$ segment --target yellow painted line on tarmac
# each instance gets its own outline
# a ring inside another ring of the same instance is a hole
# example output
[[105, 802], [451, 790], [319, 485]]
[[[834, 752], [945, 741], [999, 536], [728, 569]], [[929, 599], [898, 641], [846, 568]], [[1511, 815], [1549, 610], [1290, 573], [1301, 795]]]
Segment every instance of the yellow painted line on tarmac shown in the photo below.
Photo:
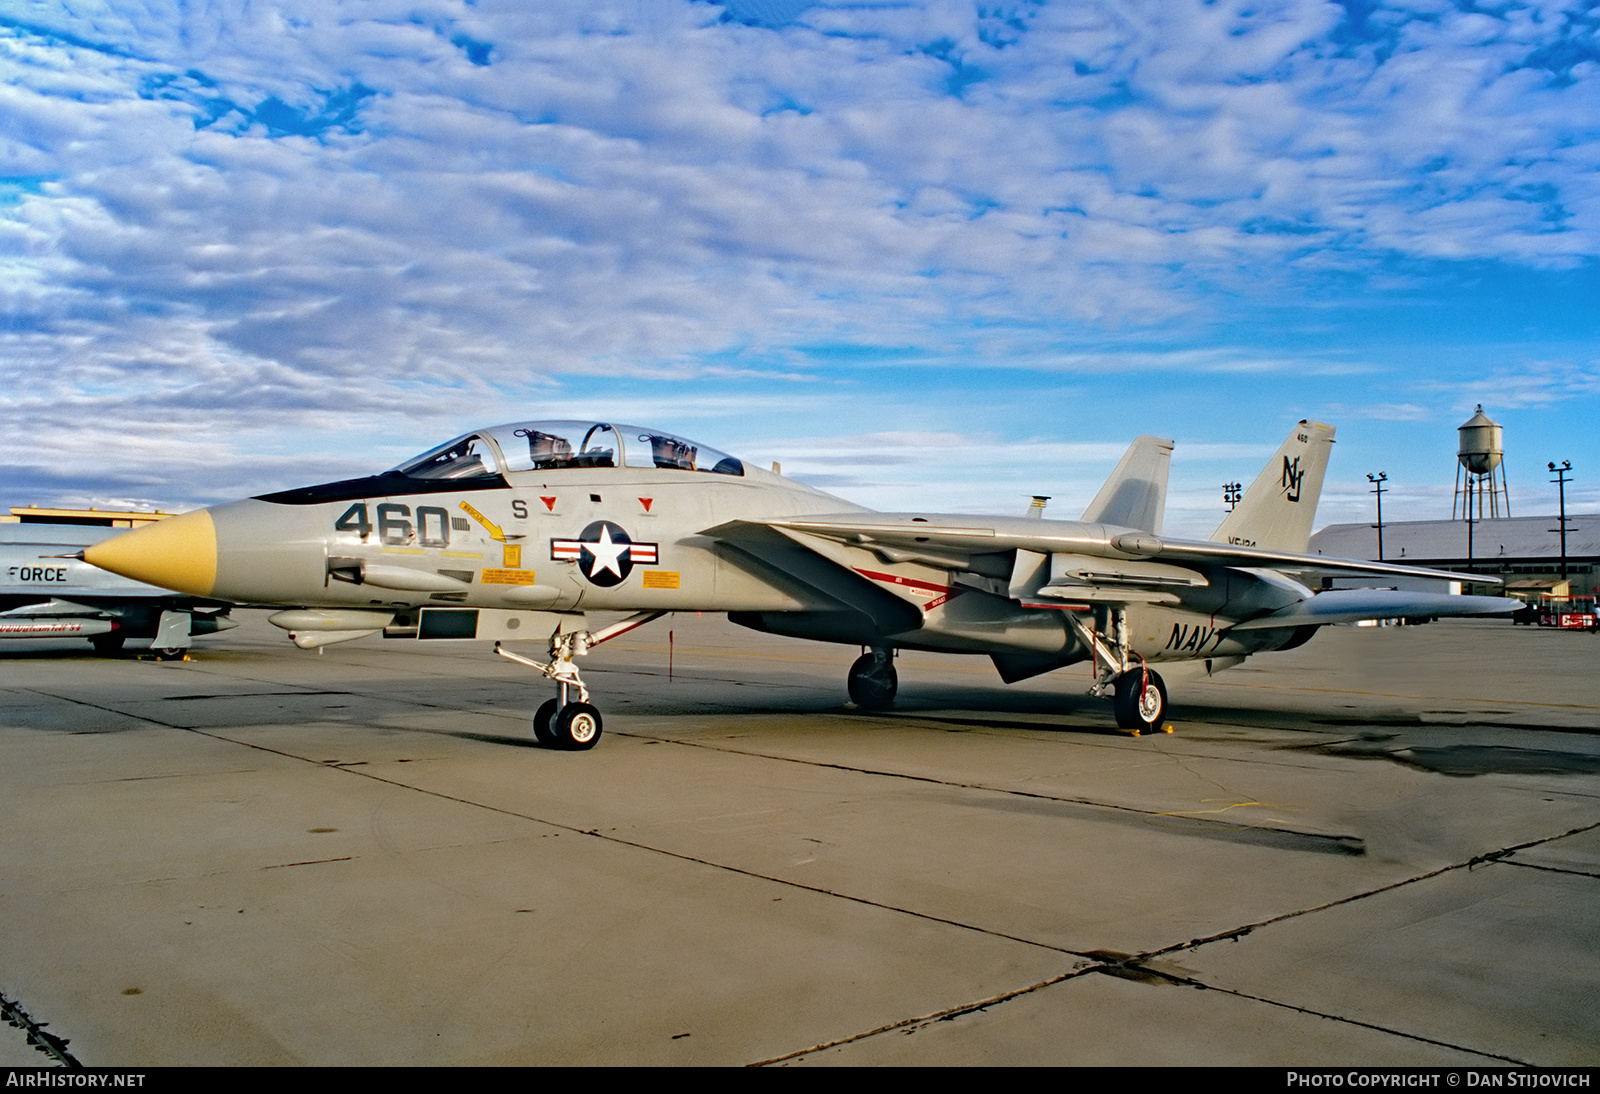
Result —
[[1164, 816], [1195, 816], [1220, 814], [1236, 808], [1251, 806], [1271, 807], [1256, 801], [1247, 801], [1245, 802], [1234, 802], [1217, 809], [1160, 812], [1155, 815]]

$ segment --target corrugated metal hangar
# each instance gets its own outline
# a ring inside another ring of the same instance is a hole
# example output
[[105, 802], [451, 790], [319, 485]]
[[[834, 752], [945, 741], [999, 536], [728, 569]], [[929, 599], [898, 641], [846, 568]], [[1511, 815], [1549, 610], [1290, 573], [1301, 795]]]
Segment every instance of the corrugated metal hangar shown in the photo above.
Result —
[[[1559, 517], [1543, 516], [1474, 520], [1470, 555], [1467, 523], [1463, 520], [1387, 522], [1383, 525], [1383, 560], [1405, 564], [1494, 575], [1505, 581], [1510, 591], [1547, 591], [1561, 580]], [[1600, 514], [1568, 514], [1566, 570], [1572, 596], [1595, 595], [1597, 587], [1597, 569], [1600, 565]], [[1311, 536], [1310, 551], [1333, 557], [1379, 559], [1378, 532], [1375, 524], [1338, 524], [1329, 526]]]

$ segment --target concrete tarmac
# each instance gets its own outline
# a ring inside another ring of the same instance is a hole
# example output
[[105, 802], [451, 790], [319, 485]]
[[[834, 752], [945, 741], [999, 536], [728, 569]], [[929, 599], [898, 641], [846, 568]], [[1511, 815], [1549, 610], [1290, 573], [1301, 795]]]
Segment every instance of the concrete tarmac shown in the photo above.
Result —
[[[858, 650], [759, 636], [711, 616], [670, 616], [593, 652], [581, 665], [605, 718], [605, 738], [586, 754], [535, 747], [528, 717], [551, 685], [481, 645], [367, 640], [302, 653], [252, 611], [238, 630], [199, 640], [188, 663], [98, 658], [76, 647], [9, 645], [0, 654], [0, 993], [87, 1065], [282, 1064], [1098, 1064], [1459, 1065], [1600, 1064], [1600, 637], [1469, 621], [1410, 628], [1326, 628], [1306, 646], [1205, 679], [1170, 674], [1172, 735], [1121, 736], [1080, 666], [1007, 688], [984, 659], [905, 654], [897, 711], [862, 715], [845, 702], [844, 671]], [[0, 1064], [50, 1064], [16, 1029], [0, 1026]]]

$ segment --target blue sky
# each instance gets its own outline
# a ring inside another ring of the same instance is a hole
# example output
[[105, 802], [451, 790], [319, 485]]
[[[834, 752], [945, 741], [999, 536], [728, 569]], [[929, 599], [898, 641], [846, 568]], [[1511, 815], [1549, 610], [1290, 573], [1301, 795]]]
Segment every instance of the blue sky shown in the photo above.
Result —
[[1457, 427], [1480, 401], [1505, 426], [1514, 513], [1553, 511], [1546, 461], [1572, 460], [1579, 508], [1600, 505], [1600, 3], [1559, 0], [1346, 0], [807, 3], [797, 0], [524, 2], [9, 2], [0, 20], [0, 503], [138, 502], [176, 508], [383, 468], [471, 426], [524, 418], [593, 416], [666, 427], [880, 508], [1021, 512], [1030, 493], [1053, 494], [1051, 515], [1076, 516], [1133, 435], [1176, 438], [1168, 529], [1204, 534], [1221, 518], [1220, 483], [1250, 478], [1300, 416], [1336, 423], [1340, 436], [1318, 523], [1368, 519], [1367, 472], [1389, 474], [1388, 517], [1448, 517]]

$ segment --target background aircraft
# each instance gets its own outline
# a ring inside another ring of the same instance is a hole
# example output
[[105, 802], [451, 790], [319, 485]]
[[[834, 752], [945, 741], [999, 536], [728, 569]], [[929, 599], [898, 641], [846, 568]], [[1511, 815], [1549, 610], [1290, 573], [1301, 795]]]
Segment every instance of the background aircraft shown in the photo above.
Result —
[[[1369, 619], [1499, 613], [1516, 605], [1497, 599], [1372, 588], [1315, 593], [1288, 574], [1312, 572], [1458, 580], [1454, 574], [1304, 555], [1335, 430], [1319, 423], [1300, 421], [1211, 542], [1168, 539], [1160, 535], [1171, 441], [1137, 438], [1080, 521], [872, 512], [671, 434], [611, 423], [550, 421], [506, 424], [464, 435], [379, 475], [290, 490], [176, 516], [89, 547], [83, 556], [96, 566], [196, 596], [300, 607], [271, 617], [305, 648], [377, 633], [427, 640], [550, 637], [547, 663], [496, 648], [557, 682], [558, 694], [535, 714], [534, 731], [548, 745], [591, 748], [602, 724], [573, 660], [593, 646], [673, 610], [726, 611], [734, 623], [773, 633], [863, 646], [847, 680], [851, 699], [866, 709], [892, 704], [898, 686], [892, 660], [898, 648], [987, 654], [1008, 683], [1089, 659], [1097, 671], [1092, 693], [1111, 697], [1119, 726], [1135, 730], [1160, 725], [1167, 692], [1154, 664], [1202, 660], [1212, 672], [1258, 652], [1298, 647], [1323, 624]], [[586, 611], [635, 612], [612, 626], [590, 630]]]
[[190, 647], [192, 636], [212, 633], [238, 626], [227, 614], [228, 605], [208, 599], [203, 601], [107, 572], [74, 557], [90, 545], [123, 532], [117, 528], [50, 524], [0, 523], [0, 639], [86, 638], [99, 653], [114, 653], [130, 638], [151, 640], [151, 647], [162, 658], [180, 659]]

